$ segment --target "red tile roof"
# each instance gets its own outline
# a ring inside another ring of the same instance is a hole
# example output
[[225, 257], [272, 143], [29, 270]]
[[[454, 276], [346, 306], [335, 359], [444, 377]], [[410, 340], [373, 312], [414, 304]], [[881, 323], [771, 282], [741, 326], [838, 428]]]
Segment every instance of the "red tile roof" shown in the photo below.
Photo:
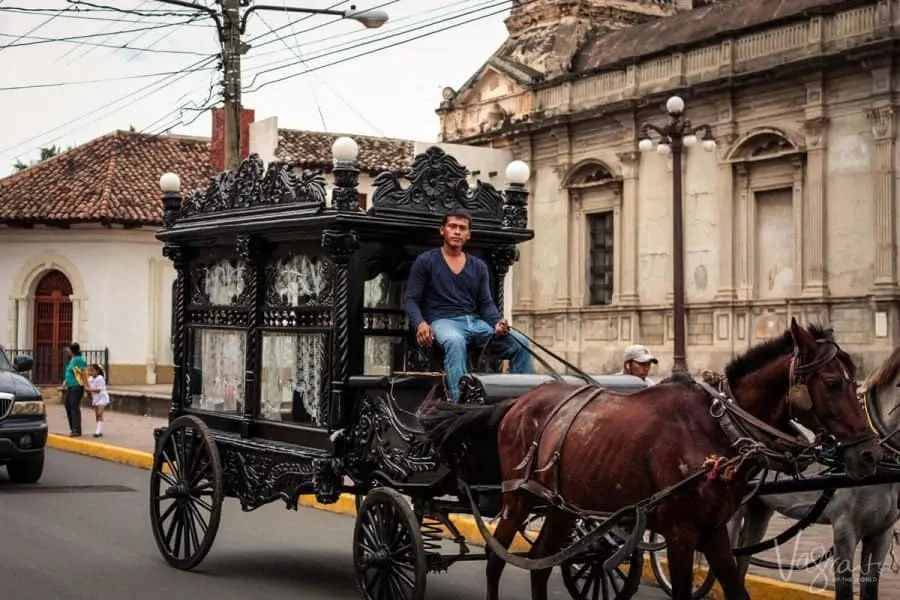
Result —
[[307, 169], [321, 169], [327, 172], [333, 168], [331, 146], [336, 139], [345, 135], [354, 139], [360, 148], [356, 166], [360, 171], [374, 175], [386, 171], [401, 172], [410, 168], [414, 157], [414, 142], [389, 138], [283, 129], [279, 129], [276, 157], [292, 165]]
[[159, 136], [121, 131], [115, 131], [0, 180], [0, 223], [17, 224], [38, 224], [95, 223], [156, 226], [162, 224], [162, 210], [159, 178], [164, 172], [171, 171], [180, 175], [183, 190], [206, 189], [213, 172], [210, 163], [210, 148], [208, 140], [175, 136]]

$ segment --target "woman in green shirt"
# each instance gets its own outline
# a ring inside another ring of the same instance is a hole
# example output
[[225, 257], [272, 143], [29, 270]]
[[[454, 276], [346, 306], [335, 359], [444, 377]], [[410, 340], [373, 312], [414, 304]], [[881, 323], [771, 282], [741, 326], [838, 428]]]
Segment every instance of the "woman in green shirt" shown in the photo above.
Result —
[[80, 345], [74, 342], [66, 347], [66, 353], [69, 358], [64, 374], [64, 384], [61, 388], [65, 391], [64, 404], [69, 425], [71, 437], [81, 437], [81, 399], [84, 395], [84, 374], [87, 367], [85, 359], [81, 355]]

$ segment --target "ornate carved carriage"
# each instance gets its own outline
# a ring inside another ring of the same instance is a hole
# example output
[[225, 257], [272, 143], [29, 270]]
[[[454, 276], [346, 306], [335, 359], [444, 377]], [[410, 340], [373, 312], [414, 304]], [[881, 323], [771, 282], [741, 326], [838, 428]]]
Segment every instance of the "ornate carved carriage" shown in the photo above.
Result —
[[[447, 210], [463, 206], [473, 215], [472, 236], [466, 250], [482, 257], [490, 268], [494, 298], [502, 311], [504, 279], [517, 256], [517, 245], [534, 236], [527, 228], [527, 191], [522, 183], [512, 184], [502, 193], [484, 182], [469, 188], [466, 169], [437, 146], [415, 157], [406, 187], [394, 172], [377, 176], [370, 210], [359, 209], [356, 170], [351, 162], [336, 161], [331, 205], [322, 173], [294, 174], [287, 164], [275, 162], [265, 168], [257, 155], [250, 156], [237, 171], [218, 174], [207, 189], [180, 196], [177, 176], [163, 175], [164, 228], [157, 234], [176, 270], [173, 304], [175, 378], [169, 427], [159, 429], [151, 485], [151, 516], [156, 543], [169, 564], [186, 570], [198, 565], [213, 544], [224, 497], [236, 497], [247, 512], [279, 499], [294, 509], [305, 493], [324, 503], [335, 503], [343, 491], [356, 494], [358, 501], [377, 485], [381, 496], [400, 493], [431, 500], [452, 491], [453, 479], [422, 436], [413, 412], [436, 383], [432, 376], [393, 377], [394, 373], [441, 370], [433, 354], [418, 348], [403, 309], [404, 286], [412, 262], [419, 253], [440, 244], [438, 226]], [[467, 376], [483, 403], [516, 396], [551, 377], [480, 374]], [[417, 536], [429, 537], [432, 549], [438, 536], [426, 520], [447, 524], [447, 512], [465, 512], [462, 502], [452, 503], [417, 512]], [[454, 561], [422, 550], [415, 568], [441, 568]], [[611, 387], [644, 386], [631, 377], [628, 382], [606, 382]], [[516, 164], [520, 181], [528, 178], [527, 165]], [[394, 508], [412, 519], [395, 497]], [[356, 145], [344, 137], [338, 143]]]

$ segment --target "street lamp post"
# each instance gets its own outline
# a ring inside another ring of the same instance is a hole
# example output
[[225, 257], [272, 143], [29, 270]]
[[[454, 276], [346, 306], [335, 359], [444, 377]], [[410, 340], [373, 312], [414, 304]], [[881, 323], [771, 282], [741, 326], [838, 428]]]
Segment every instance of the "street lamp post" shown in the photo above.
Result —
[[642, 124], [640, 128], [640, 138], [638, 147], [641, 152], [648, 152], [654, 149], [654, 143], [650, 133], [654, 133], [661, 139], [655, 148], [662, 155], [672, 155], [673, 181], [673, 292], [674, 343], [673, 373], [684, 373], [688, 371], [686, 363], [685, 322], [683, 195], [682, 170], [683, 150], [701, 144], [704, 150], [711, 152], [715, 150], [716, 144], [711, 127], [707, 125], [693, 126], [689, 120], [683, 116], [685, 106], [683, 99], [678, 96], [673, 96], [666, 102], [666, 109], [670, 119], [661, 127], [648, 123]]

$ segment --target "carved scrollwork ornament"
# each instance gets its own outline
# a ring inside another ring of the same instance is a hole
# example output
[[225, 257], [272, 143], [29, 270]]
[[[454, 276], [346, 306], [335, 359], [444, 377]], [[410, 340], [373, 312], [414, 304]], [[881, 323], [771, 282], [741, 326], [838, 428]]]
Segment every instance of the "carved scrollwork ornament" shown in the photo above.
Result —
[[334, 181], [334, 187], [332, 191], [332, 204], [334, 209], [341, 212], [360, 212], [358, 187], [359, 171], [355, 168], [346, 164], [341, 163], [337, 163], [333, 171]]
[[187, 257], [184, 249], [180, 244], [165, 243], [162, 252], [163, 256], [171, 261], [176, 270], [181, 270], [185, 268], [187, 264]]
[[433, 146], [416, 156], [409, 174], [410, 186], [404, 189], [401, 185], [397, 173], [383, 172], [375, 178], [372, 205], [374, 214], [387, 213], [399, 213], [425, 215], [442, 215], [454, 208], [465, 208], [476, 220], [484, 220], [502, 223], [504, 215], [502, 195], [489, 183], [478, 181], [472, 190], [468, 183], [468, 172], [456, 159], [437, 146]]
[[510, 228], [518, 228], [522, 229], [527, 228], [527, 199], [529, 194], [524, 186], [510, 186], [504, 192], [503, 215], [503, 226]]
[[236, 238], [235, 245], [235, 253], [245, 261], [259, 261], [264, 258], [264, 254], [268, 247], [264, 240], [254, 236], [246, 235], [240, 235]]
[[340, 264], [348, 264], [351, 256], [359, 247], [359, 241], [358, 236], [355, 231], [332, 230], [324, 230], [322, 236], [322, 245], [331, 255], [335, 263]]
[[193, 190], [186, 195], [180, 209], [180, 217], [217, 212], [231, 209], [291, 203], [311, 204], [324, 206], [327, 196], [325, 175], [318, 171], [305, 171], [298, 176], [293, 173], [289, 164], [279, 161], [271, 162], [266, 170], [258, 154], [254, 153], [242, 162], [237, 171], [228, 171], [216, 174], [205, 191]]
[[510, 268], [519, 258], [519, 249], [515, 246], [501, 246], [490, 251], [490, 258], [500, 276], [505, 276]]

